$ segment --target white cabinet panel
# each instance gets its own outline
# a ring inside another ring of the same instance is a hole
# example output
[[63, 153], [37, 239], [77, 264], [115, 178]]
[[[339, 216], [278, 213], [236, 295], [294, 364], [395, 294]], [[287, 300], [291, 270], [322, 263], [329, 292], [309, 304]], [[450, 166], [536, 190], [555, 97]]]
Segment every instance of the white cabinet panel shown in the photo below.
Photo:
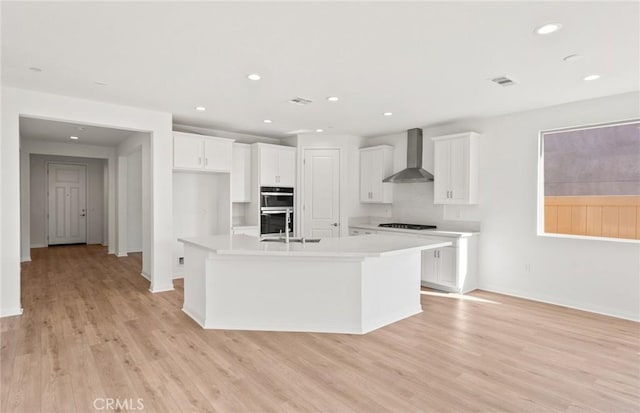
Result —
[[174, 137], [173, 141], [174, 149], [174, 159], [173, 168], [179, 170], [194, 170], [214, 172], [230, 172], [232, 156], [232, 147], [233, 139], [219, 138], [180, 132], [174, 132]]
[[422, 259], [421, 263], [422, 267], [422, 275], [421, 277], [422, 281], [437, 283], [438, 278], [437, 275], [437, 250], [428, 250], [422, 252]]
[[232, 149], [231, 186], [231, 196], [232, 202], [251, 202], [251, 149], [250, 145], [244, 144], [238, 144], [234, 143]]
[[441, 284], [448, 285], [453, 287], [457, 287], [456, 264], [456, 253], [457, 249], [453, 247], [445, 247], [437, 250], [438, 270], [438, 282]]
[[295, 187], [296, 167], [296, 150], [289, 148], [277, 150], [278, 158], [277, 162], [278, 172], [277, 176], [278, 186], [291, 187]]
[[393, 173], [393, 147], [388, 145], [378, 146], [360, 149], [360, 203], [392, 203], [392, 183], [383, 183], [382, 180]]
[[434, 204], [476, 204], [478, 200], [478, 134], [474, 132], [463, 133], [432, 138], [434, 142]]
[[204, 141], [204, 168], [207, 170], [222, 172], [228, 172], [231, 170], [232, 150], [232, 141], [224, 140], [205, 138]]
[[203, 138], [200, 137], [184, 136], [174, 137], [174, 168], [200, 169], [203, 165]]
[[263, 144], [258, 144], [258, 153], [260, 169], [260, 186], [271, 186], [294, 187], [296, 175], [296, 149], [291, 147]]

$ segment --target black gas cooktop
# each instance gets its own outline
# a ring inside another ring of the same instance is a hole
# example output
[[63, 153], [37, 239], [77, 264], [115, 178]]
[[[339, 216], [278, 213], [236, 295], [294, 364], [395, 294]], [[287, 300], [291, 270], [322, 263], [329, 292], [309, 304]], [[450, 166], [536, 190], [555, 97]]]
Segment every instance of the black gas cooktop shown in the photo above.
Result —
[[438, 228], [434, 225], [411, 224], [401, 223], [383, 223], [378, 225], [379, 227], [392, 228], [404, 229], [417, 230], [428, 230], [434, 229]]

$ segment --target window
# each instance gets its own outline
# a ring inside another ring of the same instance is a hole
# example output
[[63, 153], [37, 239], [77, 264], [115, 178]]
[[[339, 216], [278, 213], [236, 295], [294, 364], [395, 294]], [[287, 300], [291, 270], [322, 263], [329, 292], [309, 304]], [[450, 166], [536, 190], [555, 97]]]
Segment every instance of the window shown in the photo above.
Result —
[[621, 240], [640, 240], [640, 120], [629, 121], [556, 130], [544, 131], [540, 134], [539, 183], [538, 195], [538, 235], [592, 237]]

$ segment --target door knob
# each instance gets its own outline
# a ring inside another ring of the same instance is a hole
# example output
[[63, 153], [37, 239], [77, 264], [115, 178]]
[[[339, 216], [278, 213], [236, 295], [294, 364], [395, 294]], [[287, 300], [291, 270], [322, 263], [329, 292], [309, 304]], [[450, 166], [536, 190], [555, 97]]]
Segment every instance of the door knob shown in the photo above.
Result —
[[338, 227], [339, 225], [339, 223], [332, 223], [331, 225], [335, 227]]
[[87, 216], [85, 215], [87, 214], [83, 213], [79, 215], [82, 217]]

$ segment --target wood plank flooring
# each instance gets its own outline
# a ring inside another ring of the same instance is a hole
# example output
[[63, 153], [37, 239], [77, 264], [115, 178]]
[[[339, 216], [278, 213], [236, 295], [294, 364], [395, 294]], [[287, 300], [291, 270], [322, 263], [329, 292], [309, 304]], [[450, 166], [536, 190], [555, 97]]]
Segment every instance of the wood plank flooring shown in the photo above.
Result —
[[636, 412], [640, 410], [640, 324], [481, 291], [462, 297], [423, 290], [423, 313], [363, 336], [330, 334], [218, 331], [204, 331], [181, 311], [182, 283], [178, 280], [176, 291], [154, 294], [148, 293], [148, 282], [140, 276], [141, 256], [122, 258], [110, 257], [101, 246], [66, 246], [31, 250], [33, 262], [22, 265], [22, 316], [0, 319], [1, 367], [0, 412], [94, 412], [94, 400], [110, 398], [128, 402], [121, 411], [137, 411], [136, 399], [142, 399], [145, 412], [438, 412], [497, 411], [520, 412], [563, 411]]

